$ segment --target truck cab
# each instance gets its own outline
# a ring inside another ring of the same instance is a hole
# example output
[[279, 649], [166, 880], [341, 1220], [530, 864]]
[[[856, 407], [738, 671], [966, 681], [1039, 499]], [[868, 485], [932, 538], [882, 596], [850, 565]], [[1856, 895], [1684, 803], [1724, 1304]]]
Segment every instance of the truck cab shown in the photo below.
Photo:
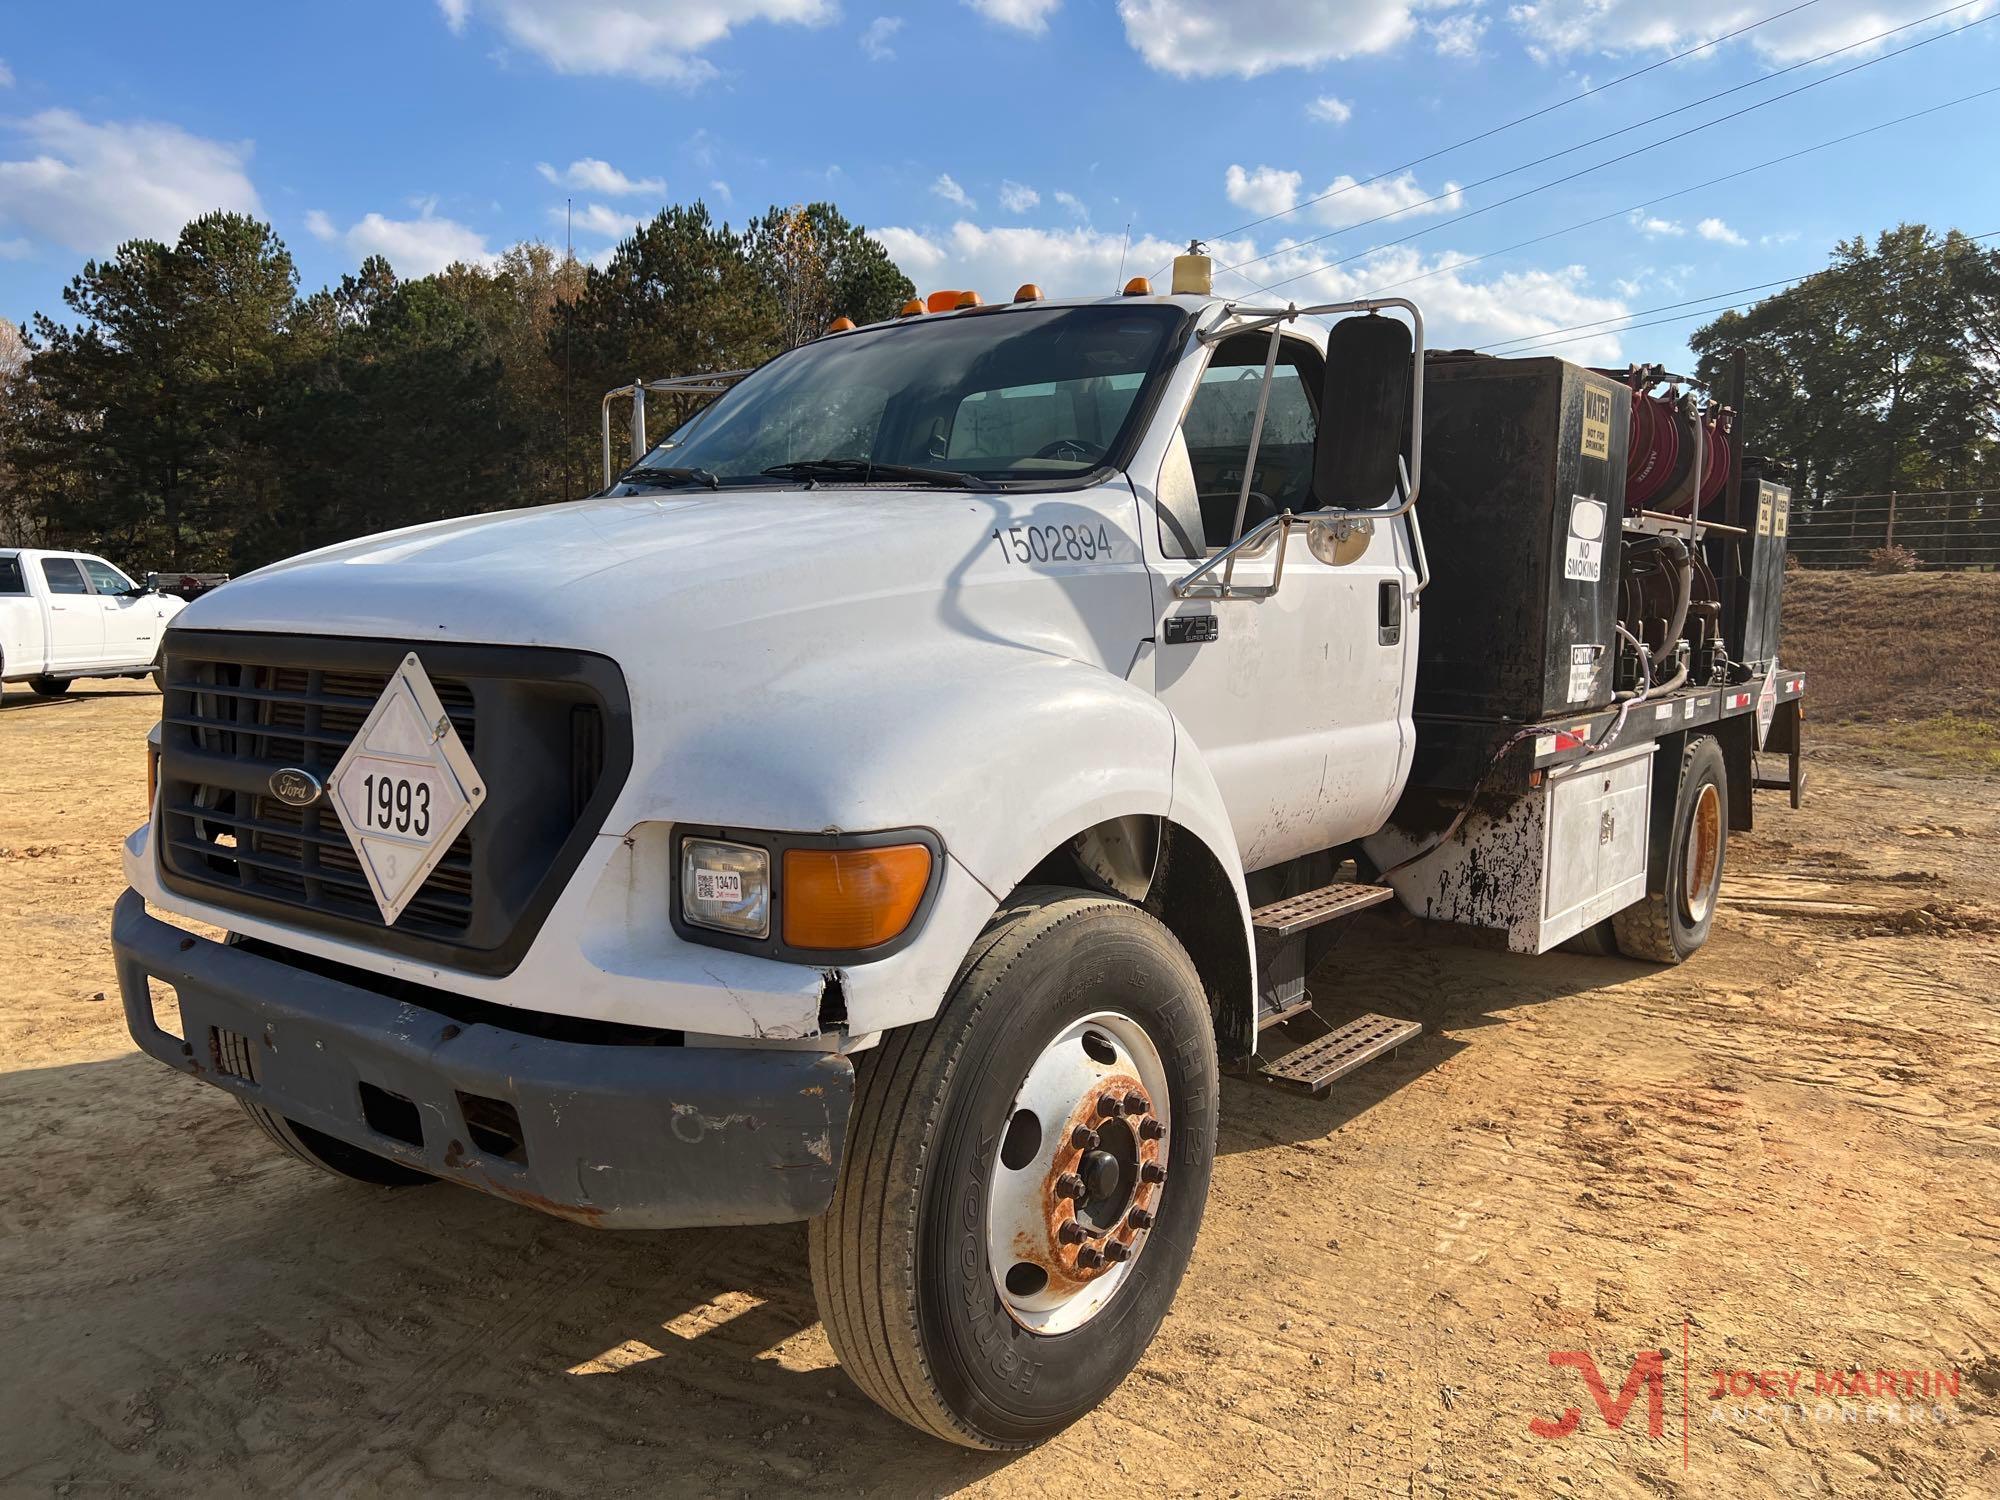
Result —
[[[407, 528], [268, 566], [193, 604], [168, 633], [153, 815], [128, 841], [114, 935], [129, 1026], [146, 1052], [231, 1093], [280, 1149], [336, 1175], [397, 1187], [449, 1180], [601, 1228], [807, 1221], [816, 1288], [834, 1347], [861, 1388], [918, 1429], [977, 1448], [1028, 1447], [1087, 1411], [1132, 1368], [1164, 1315], [1192, 1250], [1213, 1157], [1221, 1070], [1313, 1091], [1422, 1029], [1408, 1017], [1325, 1023], [1304, 983], [1342, 921], [1395, 900], [1422, 916], [1463, 872], [1441, 863], [1488, 780], [1474, 779], [1458, 819], [1408, 810], [1424, 735], [1414, 713], [1428, 568], [1420, 525], [1426, 364], [1421, 312], [1397, 297], [1315, 308], [1257, 307], [1135, 284], [1115, 299], [957, 301], [810, 341], [754, 371], [639, 382], [605, 398], [605, 488], [589, 501]], [[1617, 711], [1608, 671], [1575, 710], [1605, 714], [1558, 749], [1512, 727], [1488, 735], [1524, 797], [1552, 797], [1574, 762], [1656, 717]], [[1721, 867], [1667, 843], [1705, 902]], [[614, 401], [630, 401], [628, 463], [612, 465]], [[646, 410], [700, 397], [655, 445]], [[227, 929], [227, 944], [186, 932], [183, 920]], [[1595, 885], [1576, 911], [1609, 918]]]
[[76, 678], [148, 675], [156, 666], [166, 627], [185, 602], [162, 593], [150, 583], [138, 583], [105, 559], [90, 554], [36, 549], [0, 549], [0, 681], [27, 681], [40, 696], [60, 696]]

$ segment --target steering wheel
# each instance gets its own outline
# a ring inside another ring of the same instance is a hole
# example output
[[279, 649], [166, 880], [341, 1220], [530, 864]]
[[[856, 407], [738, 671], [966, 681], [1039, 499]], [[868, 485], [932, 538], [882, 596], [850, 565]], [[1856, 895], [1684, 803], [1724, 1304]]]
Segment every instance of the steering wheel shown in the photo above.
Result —
[[1081, 462], [1101, 459], [1107, 451], [1107, 446], [1076, 437], [1065, 437], [1045, 444], [1032, 456], [1042, 459], [1064, 459]]

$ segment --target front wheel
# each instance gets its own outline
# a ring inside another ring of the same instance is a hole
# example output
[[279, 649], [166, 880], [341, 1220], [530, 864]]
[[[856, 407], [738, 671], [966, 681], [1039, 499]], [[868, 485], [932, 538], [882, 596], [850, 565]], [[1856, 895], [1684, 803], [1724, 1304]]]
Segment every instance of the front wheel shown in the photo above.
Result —
[[1213, 1030], [1199, 977], [1181, 945], [1158, 920], [1125, 903], [1057, 887], [1022, 891], [982, 934], [936, 1019], [892, 1034], [860, 1060], [849, 1141], [831, 1208], [809, 1228], [814, 1291], [836, 1355], [865, 1394], [911, 1426], [970, 1448], [1026, 1449], [1068, 1426], [1111, 1393], [1142, 1357], [1177, 1291], [1201, 1222], [1214, 1152], [1218, 1086]]

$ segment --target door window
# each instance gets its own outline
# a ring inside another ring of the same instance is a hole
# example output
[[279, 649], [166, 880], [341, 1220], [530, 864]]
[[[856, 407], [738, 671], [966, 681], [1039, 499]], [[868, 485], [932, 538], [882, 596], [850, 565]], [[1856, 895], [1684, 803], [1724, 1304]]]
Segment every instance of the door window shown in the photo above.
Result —
[[0, 557], [0, 595], [18, 595], [26, 593], [25, 580], [19, 556]]
[[43, 558], [40, 565], [50, 594], [69, 595], [87, 595], [90, 590], [83, 573], [77, 562], [69, 558]]
[[81, 560], [81, 565], [88, 577], [94, 591], [101, 595], [119, 595], [127, 593], [134, 587], [133, 583], [115, 568], [100, 560], [87, 558]]
[[[1245, 334], [1225, 341], [1207, 368], [1182, 425], [1200, 499], [1206, 542], [1213, 549], [1231, 541], [1251, 432], [1255, 423], [1269, 343], [1269, 334]], [[1245, 521], [1246, 529], [1287, 509], [1301, 513], [1309, 508], [1317, 417], [1317, 393], [1322, 362], [1316, 351], [1299, 339], [1282, 340], [1272, 381]]]

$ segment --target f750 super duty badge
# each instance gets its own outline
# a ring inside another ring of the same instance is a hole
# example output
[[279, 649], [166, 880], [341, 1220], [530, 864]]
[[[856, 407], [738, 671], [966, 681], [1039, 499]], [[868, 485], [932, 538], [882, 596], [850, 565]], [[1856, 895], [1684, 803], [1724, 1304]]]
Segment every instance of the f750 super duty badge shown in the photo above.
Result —
[[1112, 534], [1104, 523], [1085, 519], [1074, 523], [1025, 523], [993, 528], [989, 536], [1008, 564], [1040, 565], [1114, 560], [1121, 537]]

